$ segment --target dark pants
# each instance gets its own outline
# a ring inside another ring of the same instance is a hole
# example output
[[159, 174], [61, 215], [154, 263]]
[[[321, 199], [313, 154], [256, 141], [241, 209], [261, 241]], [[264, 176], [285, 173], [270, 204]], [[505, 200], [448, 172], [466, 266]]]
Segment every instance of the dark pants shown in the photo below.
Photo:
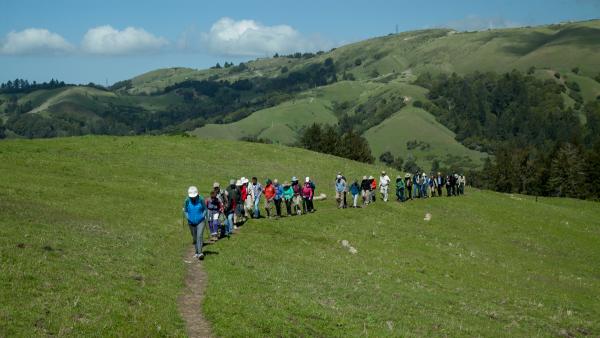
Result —
[[291, 199], [287, 200], [286, 198], [285, 203], [287, 214], [287, 216], [290, 216], [292, 214], [291, 209], [292, 200]]
[[412, 186], [408, 186], [407, 190], [408, 192], [408, 199], [412, 199], [412, 190], [413, 192]]
[[274, 200], [276, 209], [276, 215], [279, 217], [281, 217], [281, 206], [282, 200], [280, 199], [276, 199]]
[[344, 191], [343, 194], [343, 208], [347, 208], [347, 191]]
[[451, 186], [447, 185], [446, 188], [447, 192], [447, 196], [450, 197], [451, 195]]
[[314, 211], [313, 210], [313, 200], [310, 198], [305, 198], [307, 197], [303, 198], [303, 212], [305, 213]]
[[443, 188], [440, 184], [437, 188], [438, 192], [438, 197], [442, 197], [443, 194], [442, 190]]

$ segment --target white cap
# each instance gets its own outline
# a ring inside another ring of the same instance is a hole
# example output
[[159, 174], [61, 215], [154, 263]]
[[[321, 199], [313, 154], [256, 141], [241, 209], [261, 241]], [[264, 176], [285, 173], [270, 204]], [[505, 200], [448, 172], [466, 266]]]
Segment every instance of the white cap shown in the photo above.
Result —
[[213, 188], [221, 187], [220, 186], [220, 184], [218, 182], [214, 182], [213, 184]]
[[274, 179], [273, 182], [273, 184], [278, 184], [278, 179]]
[[339, 173], [337, 176], [337, 179], [341, 179], [342, 177]]
[[309, 182], [310, 180], [309, 176], [308, 178], [307, 176], [305, 179], [305, 182]]
[[198, 191], [197, 187], [193, 186], [190, 186], [188, 189], [188, 195], [190, 198], [194, 198], [198, 196]]

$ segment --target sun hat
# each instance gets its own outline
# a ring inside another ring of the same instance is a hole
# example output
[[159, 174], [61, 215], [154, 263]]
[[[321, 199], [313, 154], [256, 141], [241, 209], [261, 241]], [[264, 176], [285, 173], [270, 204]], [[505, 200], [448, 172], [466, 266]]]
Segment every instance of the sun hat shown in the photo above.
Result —
[[274, 179], [273, 182], [274, 184], [278, 184], [279, 183], [278, 179]]
[[363, 176], [363, 180], [367, 180], [369, 178], [367, 176]]
[[342, 177], [339, 173], [336, 177], [337, 179], [341, 179]]
[[231, 185], [235, 185], [236, 181], [235, 179], [231, 179], [229, 183]]
[[298, 181], [298, 178], [295, 176], [293, 176], [291, 180], [292, 180], [292, 182]]
[[243, 184], [241, 180], [237, 180], [236, 182], [236, 186], [242, 186]]
[[286, 180], [283, 184], [283, 186], [288, 186], [291, 184], [287, 181]]
[[382, 171], [381, 173], [385, 175], [386, 173], [386, 171]]
[[405, 176], [405, 178], [410, 178], [411, 176], [411, 174], [410, 173], [406, 173]]
[[197, 187], [193, 186], [190, 186], [188, 189], [188, 195], [190, 198], [194, 198], [198, 196], [198, 191]]
[[217, 188], [221, 186], [220, 185], [218, 182], [214, 182], [213, 184], [213, 188]]
[[373, 176], [368, 176], [370, 177], [367, 179], [372, 180], [375, 178]]

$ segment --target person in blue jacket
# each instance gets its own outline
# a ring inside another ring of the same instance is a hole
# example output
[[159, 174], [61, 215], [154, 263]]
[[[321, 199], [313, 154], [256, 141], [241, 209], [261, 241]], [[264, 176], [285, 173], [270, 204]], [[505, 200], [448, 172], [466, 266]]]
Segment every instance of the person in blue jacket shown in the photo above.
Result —
[[358, 208], [359, 206], [357, 205], [359, 196], [361, 191], [361, 188], [357, 180], [355, 180], [353, 184], [351, 186], [349, 190], [353, 197], [353, 208]]
[[275, 190], [275, 195], [274, 199], [276, 211], [276, 218], [280, 218], [282, 215], [281, 209], [283, 197], [283, 187], [284, 186], [279, 183], [278, 179], [273, 179], [273, 183]]
[[206, 208], [203, 197], [199, 195], [197, 187], [191, 185], [188, 189], [188, 197], [185, 201], [183, 210], [189, 226], [195, 247], [195, 258], [202, 260], [204, 259], [204, 254], [202, 253], [203, 239], [203, 233], [205, 225]]

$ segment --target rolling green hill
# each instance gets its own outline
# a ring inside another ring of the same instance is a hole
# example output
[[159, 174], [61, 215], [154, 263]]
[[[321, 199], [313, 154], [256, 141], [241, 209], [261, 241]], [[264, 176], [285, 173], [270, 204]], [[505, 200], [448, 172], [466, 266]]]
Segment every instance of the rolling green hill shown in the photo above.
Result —
[[[202, 265], [208, 275], [204, 312], [217, 336], [568, 336], [600, 334], [600, 282], [596, 263], [600, 258], [600, 209], [596, 203], [568, 199], [538, 198], [467, 189], [466, 196], [412, 201], [404, 204], [378, 202], [364, 209], [338, 210], [331, 199], [316, 203], [317, 213], [277, 220], [253, 220], [242, 226], [238, 235], [206, 247], [207, 258]], [[0, 331], [0, 336], [185, 336], [185, 325], [177, 310], [177, 300], [183, 289], [187, 257], [182, 256], [190, 244], [189, 230], [182, 226], [180, 213], [187, 186], [195, 183], [205, 195], [214, 181], [225, 182], [230, 178], [256, 175], [263, 179], [308, 175], [317, 183], [317, 191], [332, 195], [333, 177], [340, 169], [349, 179], [377, 173], [381, 168], [294, 148], [232, 141], [213, 142], [191, 137], [136, 137], [88, 136], [42, 140], [8, 140], [0, 143]], [[346, 239], [358, 252], [353, 255], [341, 244]], [[430, 221], [423, 221], [426, 213], [433, 215]], [[244, 158], [243, 165], [231, 159]]]
[[[568, 91], [563, 94], [564, 104], [577, 110], [585, 124], [584, 103], [596, 100], [600, 95], [600, 83], [594, 79], [600, 72], [600, 20], [589, 21], [541, 26], [471, 32], [458, 32], [446, 29], [433, 29], [400, 33], [353, 43], [327, 52], [308, 53], [259, 59], [233, 66], [200, 70], [185, 68], [159, 69], [116, 84], [108, 90], [82, 86], [36, 91], [24, 94], [0, 94], [0, 117], [5, 123], [8, 137], [45, 137], [90, 134], [189, 133], [203, 137], [238, 140], [250, 138], [267, 139], [276, 143], [295, 144], [302, 129], [314, 123], [336, 124], [344, 113], [351, 116], [359, 109], [404, 96], [406, 105], [393, 109], [388, 107], [382, 118], [372, 118], [380, 125], [360, 124], [355, 126], [368, 140], [376, 158], [386, 149], [402, 157], [415, 156], [423, 167], [428, 168], [434, 157], [446, 164], [452, 159], [464, 159], [472, 167], [479, 167], [486, 154], [474, 152], [456, 141], [446, 127], [436, 122], [428, 112], [409, 108], [416, 101], [427, 101], [427, 90], [414, 84], [415, 79], [425, 73], [440, 73], [507, 72], [516, 69], [569, 86], [575, 84], [579, 92]], [[318, 86], [304, 78], [308, 71], [323, 64], [329, 60], [333, 62], [336, 82]], [[227, 84], [211, 96], [194, 87], [200, 83]], [[428, 143], [432, 147], [411, 152], [405, 144], [409, 141]], [[254, 91], [231, 89], [244, 81], [262, 87]], [[284, 83], [295, 76], [300, 82], [289, 88], [279, 88], [278, 84]], [[374, 108], [372, 116], [380, 113]], [[380, 136], [375, 131], [385, 131]]]

